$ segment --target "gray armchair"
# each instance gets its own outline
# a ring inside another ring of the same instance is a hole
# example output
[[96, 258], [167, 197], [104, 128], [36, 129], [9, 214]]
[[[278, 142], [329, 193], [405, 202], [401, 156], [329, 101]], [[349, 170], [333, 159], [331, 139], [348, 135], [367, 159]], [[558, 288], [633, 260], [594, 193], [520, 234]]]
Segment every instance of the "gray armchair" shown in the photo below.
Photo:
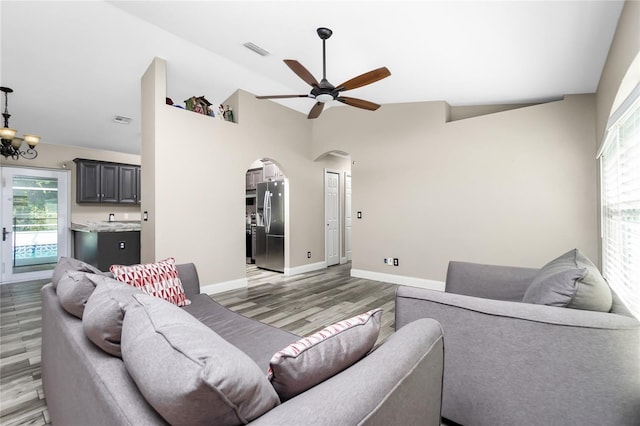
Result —
[[633, 317], [614, 293], [612, 309], [609, 313], [533, 304], [521, 303], [524, 293], [538, 271], [534, 269], [456, 262], [450, 262], [444, 292], [405, 287], [399, 287], [396, 296], [396, 328], [420, 318], [434, 318], [442, 324], [445, 350], [442, 408], [442, 417], [464, 425], [640, 425], [640, 322]]

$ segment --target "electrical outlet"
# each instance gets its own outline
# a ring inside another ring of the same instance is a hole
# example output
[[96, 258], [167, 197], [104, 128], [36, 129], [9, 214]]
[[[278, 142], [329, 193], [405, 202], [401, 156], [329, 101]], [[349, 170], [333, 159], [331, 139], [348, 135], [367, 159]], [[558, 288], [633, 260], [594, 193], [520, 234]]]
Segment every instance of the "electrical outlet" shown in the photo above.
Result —
[[399, 259], [397, 258], [393, 258], [393, 266], [399, 266]]
[[307, 254], [307, 258], [310, 259], [311, 257], [311, 251], [308, 251]]
[[357, 219], [362, 219], [362, 213], [363, 212], [359, 211], [357, 213]]
[[392, 266], [394, 261], [393, 258], [389, 257], [384, 259], [384, 263], [388, 266]]

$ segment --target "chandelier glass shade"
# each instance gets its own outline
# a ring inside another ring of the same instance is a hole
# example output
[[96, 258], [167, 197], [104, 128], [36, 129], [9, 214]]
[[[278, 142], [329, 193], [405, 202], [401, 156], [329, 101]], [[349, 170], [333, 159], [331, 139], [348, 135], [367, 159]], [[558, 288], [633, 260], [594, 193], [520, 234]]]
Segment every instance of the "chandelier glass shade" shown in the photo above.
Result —
[[[12, 88], [4, 87], [0, 87], [0, 91], [4, 92], [5, 101], [4, 110], [2, 114], [4, 121], [4, 127], [0, 128], [0, 137], [1, 139], [0, 154], [6, 158], [11, 158], [16, 160], [22, 157], [26, 159], [33, 159], [37, 157], [38, 153], [35, 148], [41, 137], [29, 134], [24, 134], [22, 138], [16, 136], [17, 130], [9, 127], [9, 119], [11, 116], [8, 111], [8, 94], [13, 92]], [[27, 149], [22, 148], [23, 141], [27, 145]]]

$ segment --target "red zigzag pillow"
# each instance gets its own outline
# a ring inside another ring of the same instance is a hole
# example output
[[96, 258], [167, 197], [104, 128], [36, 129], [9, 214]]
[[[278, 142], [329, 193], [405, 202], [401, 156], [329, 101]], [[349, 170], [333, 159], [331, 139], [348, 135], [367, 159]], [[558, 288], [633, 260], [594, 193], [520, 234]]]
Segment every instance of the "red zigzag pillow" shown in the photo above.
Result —
[[159, 262], [127, 266], [121, 265], [111, 265], [110, 270], [113, 274], [115, 279], [138, 288], [149, 295], [161, 298], [174, 304], [181, 307], [192, 303], [186, 297], [183, 286], [177, 271], [174, 258], [168, 258]]

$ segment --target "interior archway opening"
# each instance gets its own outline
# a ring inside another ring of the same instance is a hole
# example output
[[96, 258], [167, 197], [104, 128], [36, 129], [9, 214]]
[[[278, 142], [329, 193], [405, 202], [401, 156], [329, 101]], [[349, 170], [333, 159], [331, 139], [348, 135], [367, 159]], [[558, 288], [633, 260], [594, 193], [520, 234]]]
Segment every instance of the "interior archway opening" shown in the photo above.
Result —
[[247, 277], [250, 286], [262, 277], [270, 279], [281, 279], [288, 263], [287, 252], [287, 227], [289, 206], [288, 191], [288, 181], [280, 164], [275, 160], [268, 158], [260, 158], [250, 164], [246, 171], [245, 178], [245, 222], [246, 228], [245, 255], [247, 267]]

